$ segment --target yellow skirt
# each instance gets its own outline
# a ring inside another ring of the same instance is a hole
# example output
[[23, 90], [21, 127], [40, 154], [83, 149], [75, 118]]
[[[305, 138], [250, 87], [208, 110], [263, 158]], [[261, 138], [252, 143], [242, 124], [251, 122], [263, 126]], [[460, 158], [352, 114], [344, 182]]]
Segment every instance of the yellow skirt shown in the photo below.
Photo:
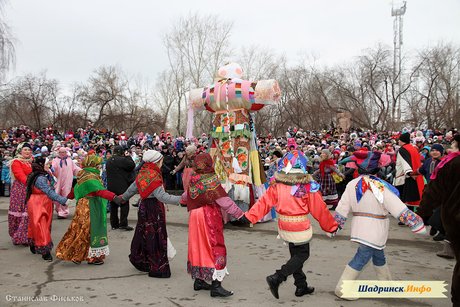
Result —
[[56, 249], [56, 257], [63, 260], [79, 262], [87, 260], [88, 253], [90, 246], [90, 217], [89, 200], [86, 198], [81, 198], [77, 204], [75, 214], [67, 231], [59, 243]]

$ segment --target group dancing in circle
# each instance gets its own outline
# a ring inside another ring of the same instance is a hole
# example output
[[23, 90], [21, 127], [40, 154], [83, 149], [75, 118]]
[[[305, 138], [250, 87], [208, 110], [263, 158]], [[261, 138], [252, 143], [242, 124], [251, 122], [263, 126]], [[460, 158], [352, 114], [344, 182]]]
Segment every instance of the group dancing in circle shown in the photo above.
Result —
[[[356, 253], [346, 265], [335, 289], [335, 294], [342, 299], [354, 300], [358, 298], [342, 291], [343, 281], [357, 279], [365, 266], [372, 259], [378, 280], [391, 280], [391, 275], [384, 252], [389, 231], [389, 215], [393, 216], [417, 234], [426, 234], [424, 219], [432, 215], [432, 208], [420, 208], [421, 217], [405, 205], [400, 199], [400, 190], [378, 177], [380, 154], [376, 152], [369, 152], [355, 160], [357, 176], [349, 182], [333, 214], [328, 208], [321, 192], [321, 187], [308, 172], [308, 158], [299, 150], [291, 150], [278, 159], [274, 179], [266, 192], [247, 212], [243, 212], [224, 190], [215, 172], [211, 156], [205, 152], [194, 156], [186, 191], [180, 196], [169, 195], [164, 189], [161, 167], [163, 162], [163, 154], [154, 150], [145, 151], [142, 158], [143, 162], [134, 181], [121, 196], [106, 190], [100, 176], [101, 158], [93, 154], [86, 156], [81, 163], [73, 193], [66, 197], [59, 195], [53, 190], [44, 158], [31, 159], [29, 144], [21, 144], [18, 155], [11, 163], [15, 179], [11, 191], [12, 196], [9, 214], [10, 235], [14, 244], [29, 245], [32, 253], [40, 253], [45, 261], [52, 261], [51, 250], [53, 246], [51, 239], [52, 200], [65, 206], [70, 198], [75, 198], [77, 202], [75, 214], [66, 233], [56, 248], [56, 258], [78, 264], [84, 261], [93, 265], [102, 265], [109, 252], [106, 215], [107, 200], [121, 205], [137, 194], [141, 195], [137, 220], [129, 258], [134, 267], [154, 278], [169, 278], [171, 274], [168, 257], [169, 242], [166, 225], [165, 204], [186, 204], [189, 215], [187, 271], [192, 278], [194, 291], [209, 290], [212, 297], [228, 297], [234, 293], [222, 287], [222, 282], [227, 273], [227, 254], [223, 232], [222, 210], [242, 223], [256, 223], [274, 208], [278, 217], [277, 223], [279, 235], [289, 245], [290, 259], [265, 279], [274, 298], [279, 298], [279, 288], [290, 275], [294, 276], [295, 295], [299, 297], [313, 293], [315, 289], [307, 281], [307, 276], [303, 270], [304, 263], [310, 256], [310, 245], [313, 231], [308, 215], [316, 219], [324, 232], [332, 238], [344, 225], [349, 215], [353, 216], [351, 231], [351, 240], [359, 244]], [[460, 157], [458, 147], [460, 135], [453, 142], [453, 151], [434, 169], [428, 197], [433, 200], [434, 191], [439, 191], [441, 182], [446, 182], [447, 197], [458, 193]], [[450, 217], [443, 210], [442, 217], [450, 234], [453, 234], [451, 219], [456, 217], [452, 204], [460, 198], [440, 198], [442, 209], [451, 211]], [[457, 301], [458, 274], [459, 268], [456, 264], [452, 287], [452, 301]], [[454, 247], [459, 244], [455, 235], [450, 238]], [[326, 151], [324, 162], [329, 158]], [[450, 184], [453, 179], [458, 185]]]

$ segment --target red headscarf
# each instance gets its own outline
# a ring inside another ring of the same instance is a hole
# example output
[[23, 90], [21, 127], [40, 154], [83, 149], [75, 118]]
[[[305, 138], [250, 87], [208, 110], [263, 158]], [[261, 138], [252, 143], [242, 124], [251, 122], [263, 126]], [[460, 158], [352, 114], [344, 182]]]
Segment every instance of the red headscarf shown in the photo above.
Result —
[[188, 211], [202, 207], [202, 206], [211, 204], [215, 202], [215, 200], [228, 195], [222, 187], [213, 167], [213, 162], [211, 156], [206, 153], [201, 153], [196, 156], [194, 160], [194, 171], [191, 175], [189, 187], [187, 193], [187, 207]]
[[146, 162], [141, 168], [136, 178], [136, 183], [141, 199], [145, 199], [158, 187], [163, 185], [163, 181], [161, 171], [156, 163], [150, 162]]

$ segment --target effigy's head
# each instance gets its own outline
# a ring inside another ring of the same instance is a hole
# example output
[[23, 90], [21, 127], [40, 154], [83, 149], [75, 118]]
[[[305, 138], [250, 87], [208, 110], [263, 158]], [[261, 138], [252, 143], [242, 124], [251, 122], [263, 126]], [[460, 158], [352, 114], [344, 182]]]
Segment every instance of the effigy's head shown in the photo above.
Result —
[[193, 89], [189, 92], [189, 108], [194, 111], [201, 110], [206, 110], [214, 112], [243, 109], [251, 111], [257, 111], [263, 108], [264, 106], [278, 103], [281, 96], [281, 91], [278, 83], [275, 79], [252, 81], [241, 79], [243, 75], [243, 70], [239, 64], [235, 63], [230, 63], [219, 68], [214, 83], [203, 88]]
[[216, 77], [217, 80], [224, 79], [242, 79], [243, 75], [243, 70], [239, 64], [233, 62], [225, 65], [219, 68]]

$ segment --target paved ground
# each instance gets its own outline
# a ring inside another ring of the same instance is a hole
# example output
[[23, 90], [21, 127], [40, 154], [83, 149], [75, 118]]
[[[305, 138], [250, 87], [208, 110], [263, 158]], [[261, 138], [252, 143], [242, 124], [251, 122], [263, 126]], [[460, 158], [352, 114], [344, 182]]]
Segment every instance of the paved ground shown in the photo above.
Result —
[[[230, 274], [224, 281], [224, 287], [234, 291], [235, 295], [227, 299], [213, 299], [205, 291], [195, 292], [192, 287], [192, 281], [186, 272], [187, 240], [187, 213], [185, 208], [170, 206], [167, 218], [169, 236], [178, 252], [171, 264], [172, 274], [171, 279], [154, 279], [135, 269], [128, 261], [129, 247], [134, 232], [109, 230], [110, 255], [103, 266], [77, 265], [56, 260], [50, 263], [43, 261], [39, 256], [30, 254], [28, 248], [13, 246], [8, 235], [7, 216], [8, 198], [0, 198], [0, 287], [1, 291], [0, 306], [65, 306], [69, 305], [110, 306], [205, 306], [211, 305], [232, 306], [354, 306], [450, 306], [450, 299], [363, 299], [353, 302], [339, 300], [333, 295], [333, 290], [344, 267], [354, 254], [357, 245], [349, 241], [349, 225], [333, 240], [325, 236], [314, 222], [314, 228], [317, 232], [311, 244], [311, 256], [304, 267], [309, 283], [316, 288], [314, 295], [298, 298], [294, 296], [293, 280], [289, 279], [280, 288], [280, 300], [275, 300], [269, 292], [265, 280], [266, 276], [273, 273], [288, 258], [288, 249], [281, 241], [276, 239], [275, 222], [270, 222], [246, 229], [226, 227], [225, 236], [228, 252], [228, 267]], [[413, 235], [408, 228], [397, 226], [397, 221], [393, 219], [391, 223], [390, 238], [385, 251], [394, 280], [441, 280], [450, 282], [454, 261], [442, 259], [433, 255], [441, 246], [430, 238]], [[52, 236], [56, 246], [64, 234], [70, 221], [54, 219]], [[14, 296], [21, 300], [34, 296], [43, 300], [59, 299], [62, 301], [34, 302], [13, 302]], [[375, 279], [375, 274], [371, 266], [367, 266], [361, 279]], [[132, 226], [136, 223], [136, 208], [131, 207], [129, 219]], [[79, 300], [80, 302], [63, 302], [61, 297]], [[71, 206], [72, 215], [75, 207]]]

